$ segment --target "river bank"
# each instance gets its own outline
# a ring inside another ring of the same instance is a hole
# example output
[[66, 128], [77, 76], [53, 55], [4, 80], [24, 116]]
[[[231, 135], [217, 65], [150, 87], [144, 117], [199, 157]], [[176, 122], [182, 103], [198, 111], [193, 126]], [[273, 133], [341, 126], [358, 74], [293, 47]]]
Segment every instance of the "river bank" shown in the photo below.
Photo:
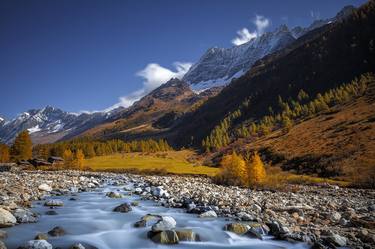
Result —
[[[32, 201], [41, 200], [50, 195], [54, 196], [69, 195], [75, 192], [82, 192], [91, 191], [106, 183], [121, 185], [132, 184], [130, 191], [138, 195], [143, 199], [154, 200], [164, 207], [185, 208], [187, 212], [196, 215], [218, 216], [228, 218], [228, 223], [247, 222], [259, 223], [273, 236], [278, 239], [290, 241], [303, 241], [317, 248], [345, 246], [356, 248], [372, 248], [375, 244], [375, 190], [350, 189], [340, 188], [336, 186], [301, 186], [293, 192], [256, 191], [234, 187], [221, 186], [211, 183], [210, 178], [198, 177], [170, 176], [142, 176], [123, 174], [80, 172], [71, 171], [45, 172], [33, 171], [29, 172], [0, 172], [0, 210], [6, 210], [0, 213], [0, 226], [9, 226], [24, 222], [32, 222], [35, 217], [28, 212]], [[9, 213], [16, 219], [8, 219], [7, 225], [4, 218]], [[1, 231], [0, 239], [6, 235]]]

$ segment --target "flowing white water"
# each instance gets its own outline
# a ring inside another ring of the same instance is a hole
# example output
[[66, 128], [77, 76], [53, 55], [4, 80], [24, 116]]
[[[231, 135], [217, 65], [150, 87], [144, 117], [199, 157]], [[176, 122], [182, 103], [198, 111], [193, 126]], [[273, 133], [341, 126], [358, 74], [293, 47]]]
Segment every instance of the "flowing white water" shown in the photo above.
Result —
[[[193, 214], [188, 214], [182, 209], [167, 208], [158, 206], [152, 201], [140, 201], [139, 196], [127, 196], [121, 199], [112, 199], [105, 196], [106, 192], [113, 191], [124, 192], [123, 187], [115, 186], [98, 189], [94, 192], [79, 193], [76, 201], [69, 200], [71, 196], [52, 197], [55, 199], [60, 199], [64, 201], [64, 206], [54, 209], [59, 215], [45, 215], [45, 212], [52, 209], [43, 206], [44, 202], [36, 202], [33, 210], [41, 215], [38, 223], [24, 224], [6, 229], [9, 236], [5, 242], [9, 249], [14, 249], [33, 239], [37, 233], [46, 233], [54, 227], [59, 226], [64, 228], [67, 234], [60, 237], [50, 237], [48, 241], [55, 247], [67, 248], [76, 242], [102, 249], [151, 248], [240, 248], [262, 248], [266, 249], [281, 248], [289, 248], [296, 249], [309, 248], [306, 244], [300, 243], [294, 244], [282, 241], [273, 240], [269, 237], [264, 240], [253, 239], [223, 231], [223, 226], [229, 222], [222, 218], [210, 219], [202, 219]], [[173, 216], [177, 222], [177, 228], [184, 228], [191, 229], [200, 235], [202, 242], [181, 242], [177, 245], [162, 245], [156, 244], [147, 238], [147, 233], [151, 227], [139, 228], [134, 228], [133, 224], [143, 216], [150, 213]], [[112, 211], [114, 207], [126, 202], [130, 203], [136, 200], [141, 204], [128, 213], [117, 213]]]

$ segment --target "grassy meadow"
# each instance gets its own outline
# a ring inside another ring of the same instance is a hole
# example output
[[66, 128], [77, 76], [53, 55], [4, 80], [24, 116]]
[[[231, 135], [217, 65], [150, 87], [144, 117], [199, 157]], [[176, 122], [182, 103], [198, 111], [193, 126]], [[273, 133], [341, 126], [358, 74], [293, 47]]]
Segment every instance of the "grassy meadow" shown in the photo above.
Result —
[[180, 174], [195, 174], [211, 176], [215, 175], [218, 171], [218, 168], [202, 166], [200, 162], [192, 159], [194, 152], [186, 150], [181, 151], [175, 151], [152, 153], [134, 153], [116, 154], [104, 156], [99, 156], [87, 159], [84, 162], [84, 166], [90, 168], [95, 171], [130, 171], [134, 170], [141, 171], [162, 171], [167, 173]]

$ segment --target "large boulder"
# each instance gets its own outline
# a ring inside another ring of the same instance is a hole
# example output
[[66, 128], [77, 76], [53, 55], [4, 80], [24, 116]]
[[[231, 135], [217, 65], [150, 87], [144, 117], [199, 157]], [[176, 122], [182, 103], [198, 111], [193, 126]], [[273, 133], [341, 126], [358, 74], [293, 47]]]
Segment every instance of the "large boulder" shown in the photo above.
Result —
[[24, 247], [27, 249], [51, 249], [53, 248], [52, 245], [45, 240], [31, 240], [26, 243]]
[[126, 213], [132, 211], [132, 207], [127, 203], [125, 203], [120, 205], [116, 207], [115, 207], [113, 211], [116, 212]]
[[176, 231], [170, 230], [166, 230], [162, 231], [157, 231], [159, 232], [150, 231], [148, 234], [148, 236], [153, 242], [161, 244], [177, 244], [179, 243], [179, 239], [177, 235]]
[[15, 225], [17, 221], [15, 217], [8, 211], [2, 208], [0, 208], [0, 228], [3, 227], [9, 227]]
[[38, 215], [33, 212], [27, 209], [25, 209], [17, 208], [13, 214], [16, 219], [18, 223], [34, 223], [38, 221]]
[[161, 219], [152, 226], [152, 231], [156, 232], [159, 231], [170, 230], [176, 227], [176, 222], [174, 218], [170, 216], [162, 216]]
[[44, 204], [45, 206], [54, 207], [58, 206], [62, 206], [64, 205], [63, 201], [56, 199], [49, 199], [51, 200], [47, 200]]
[[184, 229], [182, 230], [176, 230], [176, 233], [178, 237], [179, 241], [200, 241], [200, 236], [194, 232], [190, 229]]
[[229, 223], [224, 226], [224, 230], [235, 233], [239, 235], [242, 235], [246, 233], [250, 228], [250, 226], [246, 224], [238, 223]]

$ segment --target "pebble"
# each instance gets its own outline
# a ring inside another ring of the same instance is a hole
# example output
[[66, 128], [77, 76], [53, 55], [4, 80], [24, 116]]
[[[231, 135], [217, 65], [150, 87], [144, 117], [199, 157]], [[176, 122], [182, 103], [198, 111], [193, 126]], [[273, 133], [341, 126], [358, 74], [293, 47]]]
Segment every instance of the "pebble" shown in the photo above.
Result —
[[38, 188], [39, 190], [48, 192], [52, 191], [52, 187], [51, 187], [47, 184], [44, 183], [38, 186]]
[[58, 206], [62, 206], [64, 205], [63, 201], [56, 199], [49, 199], [51, 200], [47, 200], [44, 205], [47, 206], [53, 207]]
[[207, 211], [198, 215], [199, 218], [216, 218], [217, 216], [216, 212], [212, 210], [208, 211]]
[[27, 249], [51, 249], [53, 248], [52, 245], [45, 240], [31, 240], [26, 243], [24, 247]]

